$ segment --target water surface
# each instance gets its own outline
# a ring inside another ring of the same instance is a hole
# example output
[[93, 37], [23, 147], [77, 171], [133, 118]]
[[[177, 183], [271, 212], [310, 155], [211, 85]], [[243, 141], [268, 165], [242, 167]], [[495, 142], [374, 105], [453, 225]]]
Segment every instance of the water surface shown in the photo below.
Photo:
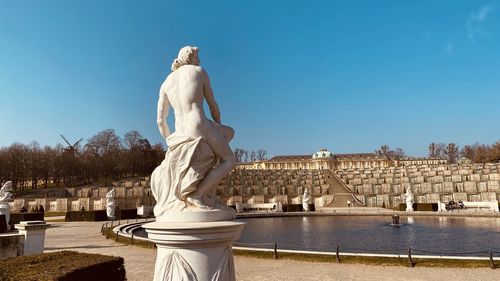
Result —
[[[401, 217], [400, 221], [403, 225], [399, 227], [390, 226], [391, 217], [371, 216], [322, 216], [320, 217], [286, 217], [238, 219], [246, 224], [240, 238], [236, 241], [236, 245], [271, 248], [274, 242], [278, 243], [278, 248], [315, 251], [335, 251], [335, 247], [339, 244], [340, 252], [347, 252], [392, 253], [406, 253], [408, 248], [423, 250], [430, 253], [416, 252], [418, 254], [428, 254], [445, 253], [457, 255], [485, 255], [490, 250], [500, 252], [500, 218], [430, 217]], [[485, 252], [482, 254], [475, 254], [471, 252]]]

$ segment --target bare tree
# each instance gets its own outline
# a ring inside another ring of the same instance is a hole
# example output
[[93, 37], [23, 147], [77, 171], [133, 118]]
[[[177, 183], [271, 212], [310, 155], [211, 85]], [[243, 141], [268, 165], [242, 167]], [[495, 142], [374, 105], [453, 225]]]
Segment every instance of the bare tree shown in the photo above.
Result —
[[115, 177], [119, 175], [119, 167], [120, 163], [119, 160], [121, 145], [120, 139], [115, 133], [114, 129], [108, 129], [103, 131], [102, 131], [90, 138], [86, 146], [88, 150], [92, 153], [94, 157], [93, 161], [94, 167], [98, 167], [102, 173], [104, 178], [104, 183], [109, 185], [108, 179], [111, 177]]
[[392, 159], [400, 159], [405, 157], [405, 153], [403, 149], [399, 148], [396, 148], [396, 150], [391, 150], [389, 146], [387, 145], [383, 145], [377, 150], [375, 150], [375, 154], [379, 155], [377, 156], [386, 157]]
[[13, 182], [13, 186], [16, 192], [19, 191], [23, 191], [29, 178], [29, 174], [28, 153], [29, 149], [26, 145], [19, 143], [13, 143], [7, 150], [7, 165], [10, 169], [9, 177]]
[[437, 149], [437, 144], [433, 142], [429, 144], [428, 149], [428, 156], [431, 158], [437, 158], [439, 157]]
[[143, 139], [142, 135], [138, 131], [135, 130], [125, 133], [123, 140], [124, 144], [129, 149], [123, 151], [124, 161], [122, 165], [123, 172], [132, 176], [135, 176], [139, 171], [145, 155], [143, 154], [147, 153], [149, 142]]
[[450, 164], [451, 163], [456, 163], [456, 162], [458, 159], [459, 153], [459, 149], [457, 144], [455, 143], [450, 143], [445, 147], [444, 151], [444, 155], [445, 154]]
[[375, 153], [379, 156], [383, 157], [387, 157], [389, 156], [388, 153], [390, 150], [389, 146], [385, 144], [383, 145], [377, 150], [375, 150]]
[[251, 151], [250, 152], [250, 162], [253, 162], [257, 160], [257, 152], [253, 150]]
[[28, 159], [27, 157], [29, 173], [29, 178], [31, 181], [31, 187], [32, 189], [36, 189], [38, 184], [38, 181], [41, 176], [41, 172], [42, 168], [41, 166], [42, 162], [42, 152], [39, 143], [35, 141], [31, 142], [28, 148]]
[[474, 162], [476, 162], [477, 161], [476, 156], [477, 149], [479, 145], [477, 142], [476, 144], [472, 145], [465, 145], [462, 149], [460, 154], [464, 157]]
[[263, 161], [261, 160], [266, 160], [267, 151], [263, 149], [259, 149], [258, 151], [257, 149], [257, 160]]
[[446, 158], [447, 156], [445, 152], [445, 150], [447, 145], [444, 143], [438, 143], [436, 146], [436, 154], [438, 158]]
[[121, 146], [120, 138], [116, 135], [114, 129], [109, 129], [102, 131], [95, 135], [90, 138], [86, 146], [96, 155], [102, 156], [106, 155], [111, 152], [120, 150]]
[[405, 158], [406, 156], [406, 155], [403, 149], [399, 148], [396, 148], [396, 149], [393, 154], [394, 159], [400, 160], [401, 159]]
[[492, 145], [491, 149], [491, 153], [490, 161], [495, 162], [500, 162], [500, 140], [496, 142]]
[[128, 132], [124, 135], [124, 144], [130, 149], [134, 149], [138, 147], [141, 143], [141, 141], [143, 138], [143, 137], [137, 130], [133, 130]]
[[238, 163], [241, 163], [243, 161], [244, 153], [245, 155], [245, 150], [241, 148], [235, 148], [234, 150], [234, 154], [236, 159]]
[[493, 157], [492, 156], [491, 150], [490, 146], [486, 145], [479, 145], [479, 143], [476, 147], [475, 156], [473, 161], [477, 163], [485, 163], [491, 161]]
[[248, 150], [243, 150], [243, 158], [242, 156], [243, 162], [248, 162], [249, 157], [249, 153]]

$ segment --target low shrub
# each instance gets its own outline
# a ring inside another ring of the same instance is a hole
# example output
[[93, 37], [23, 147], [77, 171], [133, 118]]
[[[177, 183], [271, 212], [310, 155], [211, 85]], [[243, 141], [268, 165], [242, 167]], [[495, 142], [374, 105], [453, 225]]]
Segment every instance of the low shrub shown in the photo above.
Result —
[[[302, 204], [288, 204], [283, 206], [283, 211], [286, 212], [303, 212], [304, 210]], [[315, 211], [315, 205], [313, 204], [309, 204], [309, 210], [311, 211]]]
[[42, 212], [36, 212], [34, 213], [11, 213], [10, 215], [10, 219], [9, 223], [11, 227], [11, 229], [13, 229], [15, 224], [19, 224], [22, 221], [32, 221], [39, 220], [43, 221], [44, 219], [44, 213]]
[[0, 215], [0, 233], [3, 233], [7, 231], [7, 227], [5, 215]]
[[61, 216], [65, 216], [66, 212], [58, 211], [59, 212], [53, 211], [46, 211], [45, 213], [45, 217], [50, 217]]
[[107, 219], [107, 215], [105, 210], [95, 210], [91, 211], [70, 211], [66, 212], [65, 219], [66, 222], [73, 221], [106, 221]]
[[122, 257], [104, 256], [104, 255], [80, 253], [72, 251], [62, 251], [60, 252], [46, 253], [27, 256], [9, 258], [4, 260], [0, 260], [0, 280], [11, 281], [17, 280], [30, 281], [42, 280], [49, 281], [67, 281], [71, 280], [76, 281], [90, 280], [97, 281], [117, 281], [126, 280], [126, 274], [124, 266], [124, 261]]
[[[436, 203], [413, 203], [413, 207], [414, 211], [438, 211], [438, 204]], [[399, 211], [405, 211], [406, 209], [406, 204], [404, 203], [400, 203], [399, 206]]]
[[117, 209], [115, 213], [116, 219], [135, 219], [137, 216], [137, 209]]

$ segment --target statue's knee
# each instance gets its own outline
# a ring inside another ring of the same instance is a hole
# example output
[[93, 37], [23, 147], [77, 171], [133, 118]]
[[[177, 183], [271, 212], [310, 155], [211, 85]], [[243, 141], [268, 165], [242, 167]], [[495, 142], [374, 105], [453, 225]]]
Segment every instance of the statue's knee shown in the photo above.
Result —
[[235, 133], [233, 129], [231, 127], [225, 126], [225, 130], [224, 134], [227, 141], [229, 141], [233, 139]]

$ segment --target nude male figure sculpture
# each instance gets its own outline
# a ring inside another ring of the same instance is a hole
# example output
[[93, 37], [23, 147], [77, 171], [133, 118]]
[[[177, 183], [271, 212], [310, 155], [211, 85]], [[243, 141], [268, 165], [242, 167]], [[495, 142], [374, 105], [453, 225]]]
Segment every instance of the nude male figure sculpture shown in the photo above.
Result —
[[[172, 70], [160, 88], [157, 113], [157, 122], [160, 133], [166, 139], [169, 146], [162, 173], [168, 175], [161, 175], [155, 170], [152, 176], [152, 191], [159, 203], [169, 204], [176, 199], [187, 203], [185, 207], [197, 207], [203, 209], [212, 209], [214, 205], [209, 203], [207, 197], [223, 177], [229, 173], [236, 166], [236, 160], [229, 144], [234, 135], [233, 129], [221, 124], [220, 112], [210, 85], [209, 77], [204, 69], [200, 65], [197, 47], [186, 46], [180, 50], [178, 57], [172, 64]], [[175, 132], [171, 133], [166, 120], [171, 106], [173, 108], [175, 120]], [[213, 121], [206, 118], [203, 106], [203, 100], [207, 102]], [[168, 188], [164, 185], [170, 185], [170, 195], [161, 193], [163, 189]], [[170, 196], [169, 199], [159, 200], [156, 196], [160, 197]], [[170, 209], [183, 210], [185, 206], [181, 206]], [[161, 177], [169, 177], [164, 179], [158, 179]], [[175, 198], [171, 196], [174, 192]]]

